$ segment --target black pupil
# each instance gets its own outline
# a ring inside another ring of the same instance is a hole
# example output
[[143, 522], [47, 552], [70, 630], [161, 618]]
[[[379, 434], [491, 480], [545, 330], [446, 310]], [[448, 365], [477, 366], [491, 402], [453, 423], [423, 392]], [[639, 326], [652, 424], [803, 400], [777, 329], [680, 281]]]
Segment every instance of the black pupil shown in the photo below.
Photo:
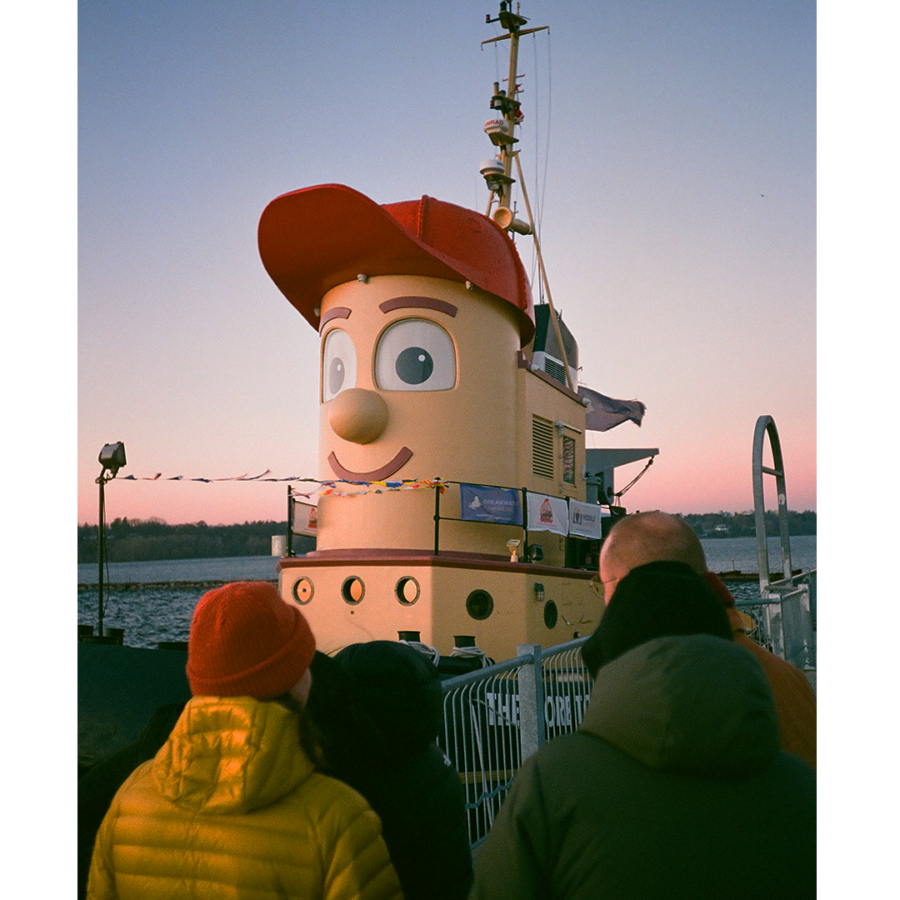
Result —
[[421, 347], [408, 347], [398, 355], [395, 365], [396, 372], [400, 379], [408, 384], [421, 384], [428, 380], [434, 370], [434, 365], [431, 355]]
[[343, 362], [340, 358], [333, 358], [329, 365], [328, 378], [329, 391], [333, 395], [337, 394], [343, 384], [345, 373], [345, 368]]

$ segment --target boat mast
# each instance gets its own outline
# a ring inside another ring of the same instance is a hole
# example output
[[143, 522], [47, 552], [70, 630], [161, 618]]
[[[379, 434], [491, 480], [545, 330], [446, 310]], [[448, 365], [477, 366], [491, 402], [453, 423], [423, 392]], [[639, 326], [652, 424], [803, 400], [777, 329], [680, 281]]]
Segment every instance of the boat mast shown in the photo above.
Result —
[[[507, 90], [502, 90], [498, 82], [494, 82], [494, 91], [490, 106], [502, 116], [485, 122], [485, 130], [494, 145], [498, 147], [498, 157], [482, 164], [481, 171], [490, 192], [487, 213], [495, 222], [508, 231], [532, 235], [545, 291], [551, 314], [550, 318], [555, 334], [569, 389], [576, 391], [570, 371], [550, 291], [549, 284], [518, 155], [519, 151], [512, 148], [519, 141], [515, 134], [516, 125], [522, 120], [521, 103], [515, 98], [519, 91], [517, 80], [517, 65], [519, 38], [523, 35], [549, 30], [549, 26], [522, 29], [528, 20], [519, 14], [519, 3], [516, 4], [516, 13], [511, 12], [509, 0], [501, 0], [499, 16], [493, 20], [488, 13], [485, 20], [487, 24], [499, 21], [508, 33], [482, 42], [482, 46], [505, 40], [510, 40], [510, 49]], [[516, 180], [512, 176], [513, 159], [515, 162], [528, 217], [527, 223], [516, 218], [512, 210], [512, 187]], [[495, 198], [499, 207], [491, 214]]]
[[[483, 41], [482, 45], [510, 40], [510, 48], [507, 90], [502, 90], [498, 82], [494, 82], [494, 92], [489, 106], [501, 115], [485, 123], [485, 129], [493, 144], [499, 148], [498, 165], [490, 169], [490, 176], [484, 169], [489, 168], [486, 163], [482, 169], [491, 192], [488, 208], [488, 215], [496, 197], [500, 208], [511, 209], [512, 186], [515, 182], [512, 173], [513, 158], [518, 151], [513, 151], [512, 146], [519, 141], [515, 134], [516, 127], [522, 117], [521, 103], [515, 98], [519, 90], [517, 82], [517, 65], [519, 38], [523, 35], [549, 29], [549, 25], [522, 30], [528, 20], [517, 12], [513, 13], [509, 8], [510, 4], [507, 0], [501, 0], [499, 17], [492, 19], [488, 14], [485, 20], [488, 25], [499, 21], [508, 33]], [[519, 233], [531, 233], [526, 230]]]

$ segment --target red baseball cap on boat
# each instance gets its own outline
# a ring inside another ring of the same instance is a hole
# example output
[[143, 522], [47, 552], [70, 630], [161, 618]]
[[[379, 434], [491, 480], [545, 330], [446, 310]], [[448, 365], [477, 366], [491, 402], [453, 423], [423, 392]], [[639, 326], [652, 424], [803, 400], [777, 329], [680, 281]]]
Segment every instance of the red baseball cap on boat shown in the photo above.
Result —
[[318, 330], [321, 299], [333, 287], [356, 279], [358, 275], [422, 275], [470, 283], [511, 303], [519, 310], [520, 330], [523, 346], [534, 335], [534, 315], [530, 286], [515, 246], [504, 230], [483, 214], [426, 196], [419, 200], [380, 205], [353, 188], [334, 184], [306, 188], [277, 197], [263, 211], [257, 231], [262, 264], [280, 290], [311, 325]]

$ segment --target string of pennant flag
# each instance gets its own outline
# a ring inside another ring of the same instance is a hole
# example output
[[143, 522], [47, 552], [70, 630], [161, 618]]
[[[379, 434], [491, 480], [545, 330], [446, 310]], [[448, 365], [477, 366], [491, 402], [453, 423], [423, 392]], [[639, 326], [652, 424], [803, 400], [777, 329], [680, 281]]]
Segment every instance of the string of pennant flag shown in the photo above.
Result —
[[349, 485], [366, 488], [371, 492], [379, 493], [386, 491], [431, 488], [437, 487], [443, 492], [447, 484], [439, 478], [422, 480], [368, 481], [352, 481], [343, 479], [327, 480], [296, 476], [274, 477], [270, 475], [271, 469], [257, 475], [247, 475], [214, 478], [202, 477], [188, 477], [181, 475], [165, 476], [161, 473], [151, 476], [138, 476], [131, 474], [119, 477], [119, 481], [178, 481], [208, 483], [229, 482], [282, 482], [306, 483], [317, 486], [305, 496], [317, 493], [324, 495], [334, 494], [343, 496], [361, 491], [344, 492], [340, 490], [339, 485]]
[[348, 484], [356, 486], [363, 486], [368, 488], [367, 493], [380, 493], [388, 491], [430, 488], [438, 488], [442, 494], [446, 488], [446, 483], [439, 479], [429, 479], [431, 480], [407, 481], [384, 481], [362, 482], [358, 481], [320, 482], [319, 492], [324, 496], [328, 495], [345, 496], [360, 493], [360, 491], [341, 491], [337, 488], [337, 484]]

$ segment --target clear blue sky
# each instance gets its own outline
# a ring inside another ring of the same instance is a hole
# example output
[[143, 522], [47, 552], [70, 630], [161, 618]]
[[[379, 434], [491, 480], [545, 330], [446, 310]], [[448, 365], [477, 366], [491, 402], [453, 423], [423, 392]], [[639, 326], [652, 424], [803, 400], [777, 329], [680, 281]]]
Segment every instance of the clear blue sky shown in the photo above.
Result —
[[[96, 521], [97, 454], [105, 442], [125, 441], [129, 464], [123, 474], [221, 478], [271, 470], [275, 476], [316, 475], [318, 338], [270, 282], [259, 260], [254, 232], [266, 202], [295, 188], [337, 180], [385, 203], [427, 194], [483, 210], [488, 198], [477, 168], [493, 151], [482, 129], [493, 81], [506, 75], [506, 51], [479, 45], [498, 31], [483, 22], [495, 2], [371, 4], [193, 2], [115, 3], [81, 2], [79, 32], [78, 522]], [[522, 41], [519, 69], [525, 86], [522, 155], [532, 201], [540, 207], [543, 245], [554, 299], [580, 343], [583, 383], [613, 397], [642, 400], [648, 408], [642, 429], [627, 423], [588, 445], [659, 447], [658, 462], [626, 498], [626, 506], [680, 512], [751, 508], [750, 448], [757, 415], [774, 415], [783, 441], [791, 508], [816, 508], [816, 39], [814, 3], [720, 2], [538, 2], [521, 9], [533, 25], [550, 25], [550, 32]], [[107, 491], [108, 515], [215, 523], [285, 516], [284, 485], [118, 482]], [[638, 472], [623, 469], [619, 485]]]

